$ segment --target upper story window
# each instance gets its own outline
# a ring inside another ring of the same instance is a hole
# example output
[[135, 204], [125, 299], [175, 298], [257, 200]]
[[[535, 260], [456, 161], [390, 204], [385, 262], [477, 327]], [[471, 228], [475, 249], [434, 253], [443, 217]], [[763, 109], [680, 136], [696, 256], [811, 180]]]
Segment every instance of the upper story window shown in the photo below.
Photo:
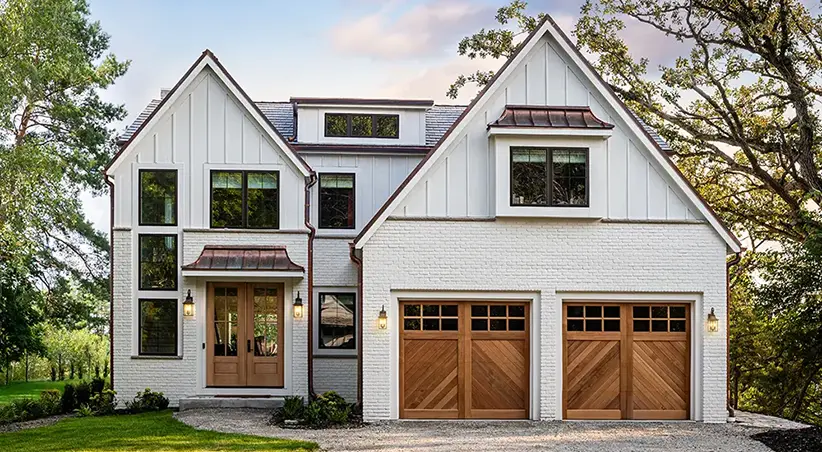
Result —
[[355, 349], [355, 303], [356, 295], [352, 293], [319, 293], [319, 335], [318, 348], [323, 349]]
[[330, 229], [355, 229], [355, 174], [319, 174], [319, 227]]
[[275, 171], [221, 171], [211, 171], [211, 219], [210, 223], [212, 228], [270, 228], [275, 229], [279, 227], [279, 173]]
[[177, 170], [162, 169], [164, 170], [139, 170], [139, 224], [145, 226], [175, 226], [177, 222]]
[[177, 290], [177, 234], [139, 234], [139, 290]]
[[380, 138], [399, 138], [399, 115], [369, 114], [351, 114], [325, 113], [325, 137], [357, 137]]
[[584, 207], [588, 206], [588, 149], [567, 149], [511, 147], [511, 206], [571, 206]]

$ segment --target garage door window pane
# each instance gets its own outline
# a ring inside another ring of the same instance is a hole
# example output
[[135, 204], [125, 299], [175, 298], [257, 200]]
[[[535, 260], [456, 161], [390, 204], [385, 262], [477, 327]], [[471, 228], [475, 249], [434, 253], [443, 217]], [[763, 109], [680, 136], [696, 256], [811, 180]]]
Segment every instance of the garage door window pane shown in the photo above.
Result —
[[604, 309], [604, 317], [609, 318], [619, 318], [620, 316], [620, 307], [618, 306], [605, 306]]
[[651, 310], [652, 310], [652, 317], [655, 318], [666, 318], [668, 317], [667, 310], [667, 306], [653, 306]]
[[524, 317], [525, 315], [525, 307], [520, 305], [512, 305], [508, 307], [508, 313], [509, 317]]
[[649, 318], [650, 316], [650, 308], [647, 306], [634, 306], [633, 309], [633, 317], [636, 318]]
[[634, 320], [634, 328], [633, 328], [635, 332], [648, 332], [650, 329], [650, 321], [648, 320]]
[[423, 308], [423, 316], [428, 317], [438, 317], [439, 315], [439, 306], [437, 305], [424, 305]]
[[454, 318], [443, 318], [445, 319], [441, 319], [441, 327], [443, 331], [457, 331], [458, 329], [458, 319]]
[[671, 320], [670, 323], [670, 331], [673, 332], [685, 332], [686, 330], [686, 324], [685, 320]]
[[493, 331], [505, 331], [506, 329], [506, 320], [504, 319], [491, 319], [490, 322], [490, 330]]
[[416, 317], [420, 316], [420, 312], [421, 308], [420, 305], [405, 305], [404, 310], [404, 315], [408, 317]]
[[525, 323], [524, 319], [509, 319], [508, 324], [508, 330], [511, 331], [524, 331], [525, 329]]
[[601, 317], [601, 312], [602, 314], [601, 307], [599, 306], [586, 306], [585, 309], [585, 316], [588, 317]]
[[599, 319], [595, 319], [593, 320], [589, 319], [585, 321], [586, 326], [585, 330], [588, 331], [602, 331], [602, 321]]
[[487, 306], [483, 305], [475, 305], [471, 307], [471, 315], [474, 317], [487, 317], [488, 313], [487, 308]]
[[584, 315], [584, 308], [581, 306], [567, 306], [567, 316], [570, 317], [583, 317]]
[[686, 311], [684, 306], [671, 306], [670, 309], [670, 317], [673, 318], [680, 319], [684, 319], [685, 317], [685, 313]]
[[604, 323], [604, 331], [613, 332], [619, 332], [620, 330], [620, 320], [605, 320]]
[[567, 327], [568, 331], [583, 331], [584, 329], [584, 321], [582, 320], [568, 320], [567, 323]]
[[487, 319], [472, 319], [471, 323], [471, 327], [472, 331], [487, 331], [488, 329], [488, 323]]
[[421, 324], [419, 319], [405, 319], [404, 322], [404, 329], [407, 330], [420, 330], [420, 328]]
[[652, 323], [652, 331], [655, 332], [667, 332], [668, 330], [667, 320], [653, 320]]
[[498, 305], [494, 305], [490, 306], [490, 316], [493, 317], [505, 317], [506, 315], [506, 306]]
[[423, 330], [431, 330], [438, 331], [440, 323], [439, 319], [432, 319], [427, 318], [423, 319]]
[[444, 317], [457, 317], [458, 315], [458, 306], [456, 305], [442, 305], [441, 308], [441, 316]]

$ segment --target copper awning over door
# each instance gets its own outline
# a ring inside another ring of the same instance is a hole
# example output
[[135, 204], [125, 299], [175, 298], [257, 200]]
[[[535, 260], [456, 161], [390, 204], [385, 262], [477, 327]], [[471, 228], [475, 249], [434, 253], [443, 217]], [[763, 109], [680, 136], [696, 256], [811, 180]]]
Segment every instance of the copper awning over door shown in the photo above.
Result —
[[212, 274], [216, 272], [224, 272], [228, 275], [232, 272], [273, 272], [280, 273], [284, 276], [301, 276], [305, 271], [303, 267], [293, 262], [289, 257], [285, 246], [255, 246], [243, 245], [239, 246], [221, 245], [206, 245], [198, 258], [193, 262], [182, 266], [184, 275], [193, 276], [200, 274]]

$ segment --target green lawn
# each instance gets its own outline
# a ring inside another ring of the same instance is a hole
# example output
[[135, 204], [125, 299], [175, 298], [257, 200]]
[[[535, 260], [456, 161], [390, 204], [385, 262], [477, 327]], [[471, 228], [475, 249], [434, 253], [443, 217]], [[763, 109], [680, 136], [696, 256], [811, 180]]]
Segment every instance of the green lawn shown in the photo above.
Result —
[[53, 381], [47, 380], [43, 380], [24, 382], [13, 382], [8, 385], [0, 385], [0, 405], [3, 405], [15, 399], [29, 397], [37, 398], [43, 390], [52, 389], [58, 389], [62, 392], [64, 385], [71, 383], [77, 383], [82, 380], [76, 380]]
[[9, 433], [0, 433], [0, 450], [19, 452], [100, 451], [225, 451], [241, 450], [264, 451], [309, 451], [318, 448], [315, 443], [197, 430], [173, 419], [170, 411], [155, 413], [64, 419], [54, 425]]

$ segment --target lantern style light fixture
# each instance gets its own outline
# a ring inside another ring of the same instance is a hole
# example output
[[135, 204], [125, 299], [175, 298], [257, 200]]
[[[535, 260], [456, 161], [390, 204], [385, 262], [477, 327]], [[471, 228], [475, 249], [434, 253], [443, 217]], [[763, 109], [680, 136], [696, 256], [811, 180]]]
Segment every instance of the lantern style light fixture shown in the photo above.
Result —
[[187, 295], [183, 303], [183, 315], [186, 317], [194, 317], [195, 305], [190, 288], [187, 292]]
[[711, 310], [707, 317], [707, 328], [708, 332], [719, 332], [719, 321], [716, 315], [715, 316], [714, 308], [711, 308]]
[[295, 319], [299, 319], [303, 318], [304, 310], [303, 300], [302, 299], [299, 290], [295, 299], [294, 298], [293, 309], [293, 315]]
[[382, 308], [379, 313], [378, 320], [378, 327], [383, 330], [387, 329], [387, 322], [388, 320], [387, 313], [384, 308], [383, 304]]

